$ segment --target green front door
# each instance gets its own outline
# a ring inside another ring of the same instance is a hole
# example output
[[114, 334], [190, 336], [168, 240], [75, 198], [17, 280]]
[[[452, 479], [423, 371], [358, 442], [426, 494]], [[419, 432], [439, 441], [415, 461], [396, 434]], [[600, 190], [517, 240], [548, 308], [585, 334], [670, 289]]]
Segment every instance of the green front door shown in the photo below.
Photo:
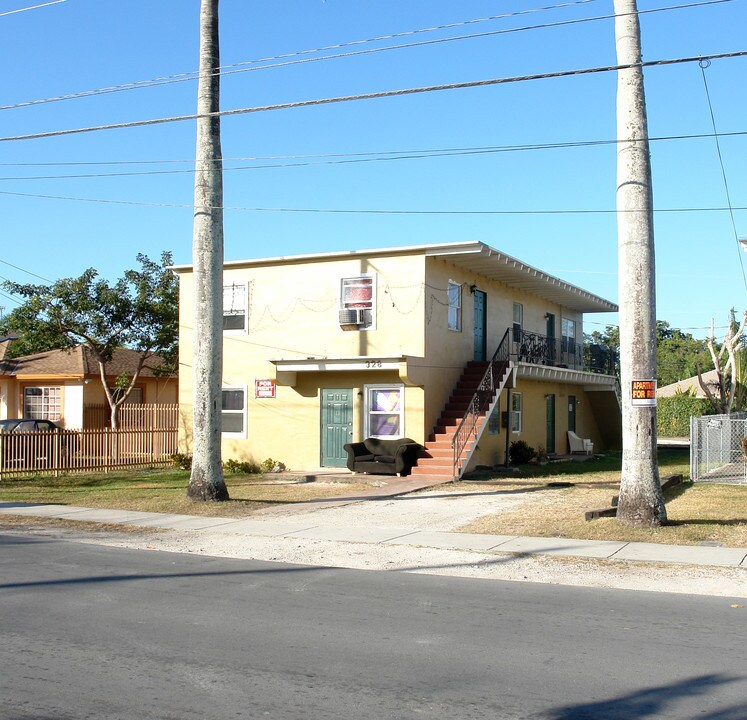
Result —
[[574, 432], [576, 431], [576, 397], [572, 395], [568, 395], [568, 430]]
[[486, 293], [479, 290], [474, 290], [474, 360], [478, 361], [482, 361], [486, 360], [486, 350], [487, 330], [486, 323], [487, 319], [486, 314]]
[[555, 394], [548, 394], [546, 397], [546, 449], [547, 453], [552, 454], [556, 452], [555, 436], [556, 432], [555, 413]]
[[353, 389], [321, 389], [321, 467], [346, 467], [347, 454], [343, 447], [346, 443], [352, 442], [353, 426]]

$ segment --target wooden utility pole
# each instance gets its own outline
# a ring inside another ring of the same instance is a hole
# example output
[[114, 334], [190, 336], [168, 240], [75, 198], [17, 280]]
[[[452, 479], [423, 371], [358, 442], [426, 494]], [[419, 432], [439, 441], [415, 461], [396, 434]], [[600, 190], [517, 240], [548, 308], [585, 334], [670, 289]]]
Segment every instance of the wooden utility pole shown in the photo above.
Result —
[[643, 388], [656, 378], [656, 316], [652, 186], [641, 54], [640, 29], [636, 0], [614, 0], [616, 45], [618, 65], [634, 67], [618, 70], [617, 121], [618, 152], [617, 181], [620, 349], [623, 452], [621, 483], [617, 514], [618, 520], [629, 525], [657, 526], [666, 523], [666, 512], [660, 482], [657, 458], [656, 399], [634, 398], [634, 383], [641, 380]]
[[194, 500], [228, 500], [228, 494], [223, 475], [221, 457], [222, 313], [222, 279], [224, 258], [222, 164], [220, 137], [219, 101], [219, 55], [218, 0], [201, 0], [200, 23], [200, 59], [199, 64], [193, 241], [194, 317], [193, 374], [193, 461], [187, 496]]

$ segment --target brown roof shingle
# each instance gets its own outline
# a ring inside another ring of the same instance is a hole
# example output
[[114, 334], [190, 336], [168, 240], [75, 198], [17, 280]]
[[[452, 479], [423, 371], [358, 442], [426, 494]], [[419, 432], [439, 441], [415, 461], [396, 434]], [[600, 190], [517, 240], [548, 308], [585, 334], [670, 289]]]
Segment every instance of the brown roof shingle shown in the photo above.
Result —
[[[69, 376], [80, 377], [99, 374], [99, 367], [90, 349], [84, 346], [79, 346], [70, 350], [53, 350], [20, 357], [0, 362], [0, 374], [18, 377], [29, 375]], [[135, 350], [123, 348], [115, 351], [112, 359], [107, 366], [107, 374], [114, 377], [123, 374], [132, 375], [136, 369], [141, 353]], [[141, 372], [141, 377], [153, 377], [155, 374], [153, 370], [159, 362], [158, 356], [150, 356]]]

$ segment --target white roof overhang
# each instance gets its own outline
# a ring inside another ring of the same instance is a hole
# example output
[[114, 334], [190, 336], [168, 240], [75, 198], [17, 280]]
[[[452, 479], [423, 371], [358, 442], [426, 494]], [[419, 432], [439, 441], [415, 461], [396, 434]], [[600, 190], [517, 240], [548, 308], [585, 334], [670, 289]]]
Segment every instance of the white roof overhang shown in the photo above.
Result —
[[604, 312], [617, 312], [618, 307], [613, 303], [513, 258], [480, 242], [439, 245], [425, 247], [426, 257], [440, 257], [461, 268], [551, 301], [570, 309], [581, 313]]
[[[339, 252], [319, 253], [224, 262], [224, 269], [244, 268], [310, 262], [321, 262], [355, 258], [421, 254], [426, 257], [441, 258], [460, 268], [543, 298], [574, 311], [582, 313], [605, 312], [617, 312], [618, 308], [615, 304], [520, 261], [481, 242], [468, 241], [462, 242]], [[170, 268], [177, 273], [193, 271], [192, 265], [175, 265]]]

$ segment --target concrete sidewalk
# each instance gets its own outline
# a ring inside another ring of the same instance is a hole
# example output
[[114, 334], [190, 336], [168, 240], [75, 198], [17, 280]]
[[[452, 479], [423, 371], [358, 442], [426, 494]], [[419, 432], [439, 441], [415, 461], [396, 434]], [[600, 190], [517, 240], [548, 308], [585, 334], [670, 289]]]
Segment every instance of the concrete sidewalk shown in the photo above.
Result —
[[[635, 542], [599, 541], [553, 538], [489, 535], [418, 529], [389, 528], [382, 526], [362, 526], [348, 527], [320, 522], [314, 518], [274, 517], [227, 518], [87, 508], [75, 506], [1, 502], [0, 515], [18, 515], [152, 528], [199, 532], [204, 531], [225, 533], [238, 536], [343, 542], [364, 545], [404, 545], [414, 547], [502, 554], [559, 556], [617, 561], [633, 561], [653, 563], [668, 563], [739, 568], [747, 568], [747, 548], [731, 548], [707, 546], [681, 546]], [[346, 504], [367, 499], [363, 497], [331, 499], [336, 504]], [[392, 495], [391, 486], [389, 492], [376, 490], [370, 496]], [[331, 501], [322, 502], [318, 505], [329, 507]]]

